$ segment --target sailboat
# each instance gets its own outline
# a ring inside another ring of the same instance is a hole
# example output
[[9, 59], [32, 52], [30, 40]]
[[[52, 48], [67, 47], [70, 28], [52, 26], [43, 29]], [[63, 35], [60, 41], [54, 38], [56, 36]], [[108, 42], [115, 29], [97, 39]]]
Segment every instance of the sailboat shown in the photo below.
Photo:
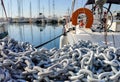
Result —
[[8, 35], [8, 31], [5, 24], [4, 24], [0, 26], [0, 39], [1, 39]]
[[[7, 36], [8, 34], [8, 33], [6, 26], [6, 22], [7, 24], [6, 20], [5, 22], [1, 21], [3, 22], [0, 22], [0, 39], [1, 39]], [[5, 13], [6, 19], [7, 17], [7, 15], [6, 11], [3, 0], [1, 0], [1, 4]], [[9, 19], [7, 19], [7, 20], [8, 20]]]
[[41, 14], [41, 2], [42, 1], [38, 0], [38, 11], [39, 13], [36, 19], [35, 23], [39, 24], [43, 24], [41, 23], [46, 24], [47, 20], [47, 19], [44, 14], [44, 5], [43, 8], [43, 12]]
[[[58, 23], [58, 18], [55, 13], [55, 1], [53, 0], [53, 5], [52, 3], [53, 7], [53, 16], [50, 16], [49, 14], [47, 21], [47, 23], [56, 24]], [[50, 2], [48, 3], [50, 4]], [[50, 5], [48, 6], [50, 7]], [[49, 10], [49, 12], [50, 12], [50, 11]]]
[[[85, 6], [87, 5], [91, 5], [92, 3], [92, 10], [89, 9], [84, 7], [82, 8], [80, 8], [73, 12], [71, 17], [72, 19], [73, 20], [69, 23], [70, 25], [68, 28], [65, 24], [65, 31], [67, 28], [67, 32], [68, 32], [71, 27], [75, 27], [75, 30], [73, 30], [66, 34], [68, 35], [66, 36], [61, 36], [60, 39], [60, 48], [64, 46], [65, 45], [70, 44], [72, 45], [76, 43], [80, 40], [89, 41], [96, 43], [100, 44], [98, 45], [103, 45], [112, 46], [117, 48], [120, 47], [120, 24], [119, 15], [120, 13], [118, 12], [112, 14], [112, 12], [110, 10], [112, 4], [118, 4], [118, 5], [120, 4], [120, 0], [106, 0], [106, 2], [101, 4], [98, 4], [99, 7], [103, 7], [101, 9], [101, 11], [98, 11], [100, 10], [95, 8], [99, 8], [95, 6], [97, 5], [95, 1], [105, 1], [103, 0], [88, 0], [85, 5]], [[86, 19], [83, 15], [83, 18], [79, 19], [79, 22], [78, 19], [79, 14], [85, 15], [86, 17]], [[104, 7], [104, 3], [105, 4], [108, 3], [108, 8]], [[76, 0], [73, 0], [73, 3], [75, 3], [74, 1]], [[87, 22], [84, 22], [85, 21]]]
[[37, 24], [41, 24], [44, 23], [45, 24], [47, 20], [47, 18], [42, 14], [44, 13], [39, 13], [39, 17], [38, 15], [36, 22]]

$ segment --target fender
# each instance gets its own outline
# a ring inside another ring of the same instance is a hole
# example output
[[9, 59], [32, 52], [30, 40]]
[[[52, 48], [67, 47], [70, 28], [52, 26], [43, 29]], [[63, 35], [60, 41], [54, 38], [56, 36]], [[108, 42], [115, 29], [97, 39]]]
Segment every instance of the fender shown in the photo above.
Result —
[[77, 22], [79, 14], [85, 14], [87, 17], [87, 21], [86, 19], [87, 22], [85, 26], [87, 28], [91, 28], [91, 27], [93, 23], [93, 18], [94, 20], [93, 14], [89, 9], [85, 8], [80, 8], [76, 10], [72, 15], [72, 23], [73, 25], [77, 25], [78, 23]]

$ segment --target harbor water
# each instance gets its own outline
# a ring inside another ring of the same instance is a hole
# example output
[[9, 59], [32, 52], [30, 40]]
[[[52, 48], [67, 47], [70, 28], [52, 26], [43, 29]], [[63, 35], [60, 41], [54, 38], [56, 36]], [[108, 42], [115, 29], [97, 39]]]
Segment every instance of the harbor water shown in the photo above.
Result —
[[[35, 47], [44, 43], [62, 34], [62, 32], [63, 26], [61, 25], [51, 25], [45, 24], [47, 25], [43, 24], [39, 24], [41, 25], [35, 24], [10, 24], [6, 27], [8, 27], [8, 35], [9, 37], [14, 39], [20, 42], [28, 42], [34, 46]], [[58, 38], [42, 46], [43, 47], [47, 48], [48, 49], [55, 48], [59, 48], [59, 39], [61, 38]]]

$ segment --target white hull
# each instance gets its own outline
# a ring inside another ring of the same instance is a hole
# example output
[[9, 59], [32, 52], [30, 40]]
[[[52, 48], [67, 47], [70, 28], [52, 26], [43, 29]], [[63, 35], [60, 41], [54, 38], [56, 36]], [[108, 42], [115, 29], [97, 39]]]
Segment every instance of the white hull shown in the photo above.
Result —
[[[68, 44], [72, 45], [78, 42], [79, 40], [88, 41], [88, 40], [94, 43], [96, 43], [100, 45], [106, 45], [106, 41], [107, 41], [107, 45], [110, 46], [116, 47], [120, 47], [120, 32], [107, 32], [107, 36], [105, 40], [105, 32], [92, 32], [91, 29], [81, 28], [77, 28], [77, 26], [75, 31], [71, 31], [66, 35], [68, 36], [63, 37], [64, 41], [60, 43], [63, 43], [59, 45], [62, 47], [64, 46], [62, 45], [68, 45], [64, 43], [70, 43]], [[65, 41], [67, 42], [64, 42]]]
[[[104, 32], [100, 33], [96, 32], [88, 33], [88, 32], [77, 34], [75, 34], [71, 32], [69, 34], [68, 32], [68, 37], [67, 38], [69, 43], [72, 45], [80, 40], [88, 41], [89, 40], [93, 42], [94, 43], [96, 43], [100, 45], [106, 45], [105, 37], [104, 34], [105, 36]], [[109, 46], [120, 47], [120, 33], [119, 33], [109, 32], [111, 33], [107, 33], [107, 38], [106, 36], [107, 40], [107, 45]]]

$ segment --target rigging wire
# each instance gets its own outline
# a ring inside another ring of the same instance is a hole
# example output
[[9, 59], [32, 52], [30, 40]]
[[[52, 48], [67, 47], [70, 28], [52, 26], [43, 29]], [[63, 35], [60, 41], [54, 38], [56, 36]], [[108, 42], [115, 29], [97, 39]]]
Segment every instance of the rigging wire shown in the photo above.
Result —
[[3, 0], [1, 0], [1, 4], [3, 8], [7, 21], [8, 20], [6, 11]]
[[11, 18], [12, 16], [12, 0], [10, 0], [11, 10]]

